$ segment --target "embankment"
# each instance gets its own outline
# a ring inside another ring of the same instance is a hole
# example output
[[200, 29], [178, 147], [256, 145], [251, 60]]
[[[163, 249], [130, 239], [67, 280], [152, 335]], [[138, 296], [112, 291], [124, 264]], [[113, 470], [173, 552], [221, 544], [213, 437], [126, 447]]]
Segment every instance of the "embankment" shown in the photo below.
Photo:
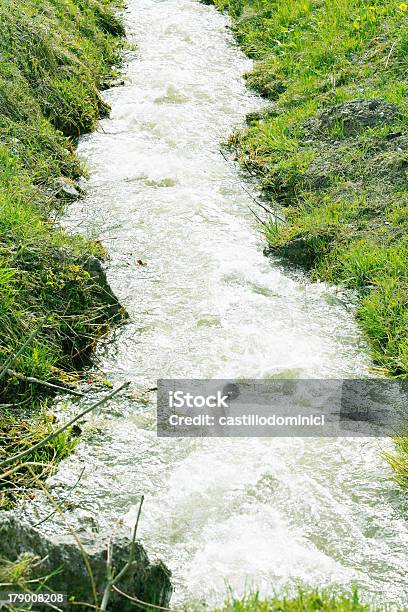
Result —
[[[357, 318], [369, 343], [376, 373], [404, 378], [408, 375], [408, 285], [407, 94], [408, 6], [391, 0], [379, 3], [360, 0], [337, 0], [323, 3], [317, 0], [289, 3], [279, 0], [214, 0], [216, 6], [229, 12], [235, 34], [243, 49], [255, 62], [253, 71], [246, 75], [248, 85], [270, 100], [270, 106], [260, 114], [248, 116], [248, 127], [230, 138], [243, 165], [259, 176], [265, 192], [285, 213], [285, 224], [271, 220], [264, 228], [271, 252], [307, 269], [313, 278], [342, 284], [358, 292], [359, 298]], [[406, 438], [398, 442], [399, 457], [393, 459], [400, 483], [408, 485], [408, 459]]]
[[[1, 0], [0, 5], [0, 161], [0, 432], [2, 437], [0, 460], [34, 444], [52, 429], [52, 418], [41, 409], [49, 388], [31, 379], [66, 384], [76, 379], [78, 371], [85, 362], [97, 339], [108, 330], [112, 322], [119, 320], [125, 315], [106, 284], [98, 258], [103, 257], [103, 246], [66, 233], [58, 225], [57, 218], [66, 203], [82, 194], [76, 182], [86, 172], [75, 154], [75, 140], [80, 134], [92, 130], [98, 121], [109, 109], [100, 96], [99, 87], [111, 78], [118, 62], [123, 26], [115, 15], [116, 0], [30, 0], [23, 3]], [[76, 444], [68, 433], [53, 440], [34, 457], [38, 464], [58, 461]], [[22, 468], [3, 481], [0, 496], [0, 508], [9, 506], [15, 496], [30, 483], [27, 471]]]

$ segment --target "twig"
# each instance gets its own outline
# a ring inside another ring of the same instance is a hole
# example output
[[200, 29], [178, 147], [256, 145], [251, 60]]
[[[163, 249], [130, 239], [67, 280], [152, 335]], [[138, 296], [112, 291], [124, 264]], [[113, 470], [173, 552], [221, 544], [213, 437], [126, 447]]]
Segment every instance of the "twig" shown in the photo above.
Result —
[[129, 560], [126, 568], [126, 565], [120, 573], [116, 576], [115, 581], [118, 581], [124, 574], [133, 562], [135, 549], [136, 536], [139, 523], [143, 504], [144, 502], [144, 495], [142, 495], [140, 500], [138, 512], [136, 521], [133, 532], [131, 544], [130, 549]]
[[248, 204], [248, 208], [250, 211], [261, 225], [264, 226], [266, 226], [266, 223], [263, 221], [262, 220]]
[[387, 57], [385, 65], [385, 69], [387, 69], [389, 62], [390, 59], [396, 43], [396, 41], [395, 40], [391, 47], [390, 51]]
[[[40, 581], [45, 580], [49, 577], [48, 576], [44, 576], [44, 577], [37, 578], [29, 580], [27, 580], [23, 581], [27, 584], [36, 584]], [[0, 585], [1, 588], [6, 587], [15, 586], [15, 582], [1, 582]]]
[[29, 397], [19, 402], [15, 402], [10, 404], [0, 404], [0, 408], [8, 408], [12, 407], [15, 408], [15, 407], [24, 405], [31, 401], [31, 398]]
[[117, 593], [134, 602], [144, 607], [147, 606], [147, 607], [168, 612], [183, 612], [180, 610], [167, 608], [146, 602], [135, 597], [125, 593], [119, 589], [114, 585], [112, 585], [112, 587]]
[[63, 391], [69, 394], [80, 397], [85, 397], [87, 394], [66, 387], [45, 381], [39, 379], [31, 376], [26, 376], [22, 374], [11, 369], [8, 369], [7, 372], [9, 375], [14, 377], [25, 382], [37, 384], [58, 390]]
[[271, 209], [263, 204], [261, 201], [251, 194], [249, 190], [243, 185], [241, 183], [241, 187], [256, 204], [261, 207], [264, 211], [283, 222], [285, 222], [284, 218], [280, 216]]
[[[75, 489], [78, 485], [84, 473], [86, 468], [84, 466], [77, 480], [74, 485], [70, 488], [68, 492], [61, 501], [60, 504], [61, 509], [63, 508], [62, 504], [66, 501], [68, 497]], [[48, 520], [55, 514], [56, 514], [57, 510], [55, 510], [50, 513], [43, 519], [37, 523], [33, 525], [34, 528], [37, 527], [42, 524]]]
[[[264, 205], [240, 182], [239, 184], [240, 186], [254, 202], [269, 214], [283, 222], [285, 222], [285, 219], [269, 208]], [[223, 156], [225, 160], [229, 163], [228, 159], [225, 155], [221, 149], [220, 151], [221, 155]], [[251, 176], [257, 176], [251, 173], [250, 172]], [[251, 212], [254, 212], [251, 210], [250, 208]]]
[[129, 386], [131, 382], [125, 382], [116, 389], [100, 400], [96, 403], [84, 410], [78, 415], [69, 421], [64, 425], [44, 438], [44, 439], [28, 449], [3, 461], [0, 464], [0, 469], [20, 459], [41, 447], [64, 431], [87, 414], [112, 398], [123, 389]]
[[21, 469], [30, 465], [46, 467], [49, 466], [49, 463], [39, 462], [26, 462], [19, 464], [16, 466], [14, 466], [7, 471], [0, 475], [0, 480], [5, 480], [15, 472]]
[[128, 562], [125, 565], [114, 577], [112, 574], [112, 560], [109, 548], [108, 546], [108, 581], [105, 588], [100, 608], [101, 612], [106, 612], [110, 596], [111, 591], [115, 586], [115, 582], [119, 581], [125, 573], [129, 570], [133, 563], [134, 559], [136, 536], [144, 500], [144, 495], [141, 495], [137, 517], [133, 531], [132, 538], [130, 546]]
[[95, 610], [100, 611], [100, 607], [98, 605], [94, 605], [87, 602], [77, 601], [69, 601], [69, 605], [71, 606], [75, 605], [79, 606], [83, 606], [94, 609]]

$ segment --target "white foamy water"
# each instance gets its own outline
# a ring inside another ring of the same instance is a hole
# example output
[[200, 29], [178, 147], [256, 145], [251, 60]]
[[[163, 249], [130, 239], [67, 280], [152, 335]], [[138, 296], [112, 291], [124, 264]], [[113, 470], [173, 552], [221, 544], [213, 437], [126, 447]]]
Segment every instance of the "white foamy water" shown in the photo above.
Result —
[[[88, 467], [71, 500], [76, 507], [69, 515], [86, 530], [87, 525], [109, 530], [120, 516], [133, 523], [140, 494], [147, 496], [139, 534], [149, 553], [161, 556], [174, 573], [175, 603], [199, 598], [221, 603], [229, 583], [238, 593], [253, 585], [267, 594], [302, 581], [312, 585], [359, 585], [363, 593], [403, 605], [407, 559], [407, 532], [398, 496], [380, 452], [386, 442], [346, 439], [157, 439], [154, 430], [155, 408], [152, 395], [139, 396], [160, 377], [355, 377], [367, 374], [369, 363], [352, 315], [337, 290], [289, 272], [261, 252], [265, 243], [247, 206], [254, 203], [240, 185], [247, 179], [220, 154], [220, 145], [248, 112], [261, 107], [261, 100], [247, 91], [241, 75], [252, 66], [235, 44], [224, 16], [193, 0], [130, 0], [126, 16], [129, 38], [139, 46], [126, 67], [126, 86], [105, 92], [113, 112], [96, 133], [83, 137], [78, 150], [90, 168], [89, 196], [68, 209], [65, 224], [103, 240], [110, 254], [108, 277], [112, 287], [130, 314], [130, 322], [99, 347], [99, 366], [113, 383], [132, 380], [132, 391], [91, 416], [89, 428], [76, 452], [62, 464], [56, 483], [74, 483], [83, 463]], [[257, 187], [247, 182], [245, 187], [252, 192]]]

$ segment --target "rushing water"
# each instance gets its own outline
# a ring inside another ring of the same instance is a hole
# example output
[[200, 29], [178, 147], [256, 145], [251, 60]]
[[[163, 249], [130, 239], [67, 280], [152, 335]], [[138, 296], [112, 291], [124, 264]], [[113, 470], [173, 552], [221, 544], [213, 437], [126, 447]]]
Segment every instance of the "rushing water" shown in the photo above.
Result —
[[130, 322], [99, 348], [99, 367], [114, 384], [130, 379], [131, 391], [90, 418], [89, 428], [75, 454], [63, 464], [56, 482], [73, 483], [83, 463], [88, 466], [73, 499], [76, 508], [72, 513], [85, 531], [88, 526], [109, 529], [120, 516], [131, 524], [142, 492], [146, 497], [140, 535], [149, 553], [160, 555], [174, 572], [175, 603], [195, 598], [221, 603], [228, 583], [238, 592], [252, 585], [267, 593], [302, 580], [313, 585], [358, 583], [363, 591], [392, 602], [404, 602], [404, 582], [407, 571], [407, 533], [397, 496], [381, 456], [379, 441], [320, 439], [249, 439], [175, 440], [157, 439], [154, 430], [154, 397], [146, 391], [160, 377], [332, 377], [365, 375], [369, 365], [350, 311], [338, 291], [289, 272], [262, 254], [263, 240], [247, 205], [253, 204], [246, 190], [255, 189], [220, 152], [220, 143], [243, 121], [245, 114], [263, 103], [245, 89], [242, 74], [252, 66], [235, 45], [224, 16], [194, 0], [130, 0], [126, 16], [129, 38], [139, 46], [126, 67], [126, 86], [105, 92], [112, 109], [111, 119], [102, 121], [98, 132], [82, 138], [79, 150], [91, 170], [87, 198], [69, 209], [65, 224], [101, 239], [110, 251], [109, 281], [130, 315]]

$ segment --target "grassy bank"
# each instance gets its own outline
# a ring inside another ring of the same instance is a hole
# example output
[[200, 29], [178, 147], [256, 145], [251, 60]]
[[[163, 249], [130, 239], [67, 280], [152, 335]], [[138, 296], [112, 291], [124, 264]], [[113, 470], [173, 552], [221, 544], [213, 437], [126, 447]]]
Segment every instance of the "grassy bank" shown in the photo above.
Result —
[[408, 14], [396, 1], [366, 2], [360, 0], [308, 1], [289, 4], [279, 0], [216, 0], [217, 6], [228, 9], [233, 17], [233, 27], [245, 52], [257, 61], [253, 72], [247, 75], [247, 83], [273, 102], [263, 116], [253, 119], [247, 129], [235, 135], [234, 141], [243, 160], [260, 174], [263, 186], [273, 199], [283, 206], [288, 222], [283, 226], [269, 224], [266, 234], [271, 247], [277, 252], [290, 256], [310, 269], [314, 277], [345, 284], [361, 291], [359, 320], [371, 343], [375, 364], [385, 373], [402, 376], [408, 373], [408, 332], [407, 155], [407, 88]]
[[[265, 232], [271, 251], [309, 270], [312, 278], [342, 284], [358, 291], [360, 298], [357, 316], [361, 327], [370, 344], [376, 371], [385, 375], [406, 377], [408, 373], [408, 242], [407, 170], [408, 166], [407, 99], [408, 10], [406, 4], [391, 0], [367, 2], [360, 0], [305, 0], [294, 4], [279, 0], [214, 0], [217, 7], [229, 11], [236, 36], [244, 51], [255, 60], [254, 70], [246, 76], [248, 85], [270, 100], [269, 105], [262, 113], [248, 117], [248, 127], [231, 137], [242, 163], [259, 175], [266, 195], [285, 212], [286, 224], [270, 220]], [[407, 466], [406, 445], [399, 444], [401, 465], [405, 465], [405, 485]]]
[[360, 600], [356, 591], [351, 596], [343, 595], [336, 595], [327, 591], [320, 591], [316, 590], [307, 592], [300, 590], [297, 595], [285, 597], [279, 597], [261, 598], [258, 594], [254, 593], [248, 595], [241, 599], [231, 599], [226, 602], [223, 608], [213, 611], [216, 612], [306, 612], [320, 610], [324, 612], [375, 612], [376, 608], [363, 604]]
[[[121, 317], [120, 309], [103, 280], [97, 258], [103, 254], [101, 246], [67, 234], [53, 221], [66, 203], [81, 194], [76, 181], [85, 172], [75, 154], [75, 138], [94, 128], [99, 118], [109, 112], [97, 88], [110, 77], [117, 61], [123, 27], [114, 14], [117, 4], [116, 0], [28, 0], [21, 4], [10, 0], [0, 0], [0, 365], [0, 460], [42, 436], [53, 427], [51, 420], [40, 406], [49, 389], [31, 379], [65, 384], [75, 379], [75, 373], [85, 362], [97, 339], [108, 330], [110, 322]], [[55, 461], [68, 452], [74, 441], [58, 438], [43, 450], [38, 462]], [[25, 471], [22, 481], [15, 478], [3, 480], [3, 495], [0, 499], [0, 507], [10, 502], [10, 491], [24, 483]]]

